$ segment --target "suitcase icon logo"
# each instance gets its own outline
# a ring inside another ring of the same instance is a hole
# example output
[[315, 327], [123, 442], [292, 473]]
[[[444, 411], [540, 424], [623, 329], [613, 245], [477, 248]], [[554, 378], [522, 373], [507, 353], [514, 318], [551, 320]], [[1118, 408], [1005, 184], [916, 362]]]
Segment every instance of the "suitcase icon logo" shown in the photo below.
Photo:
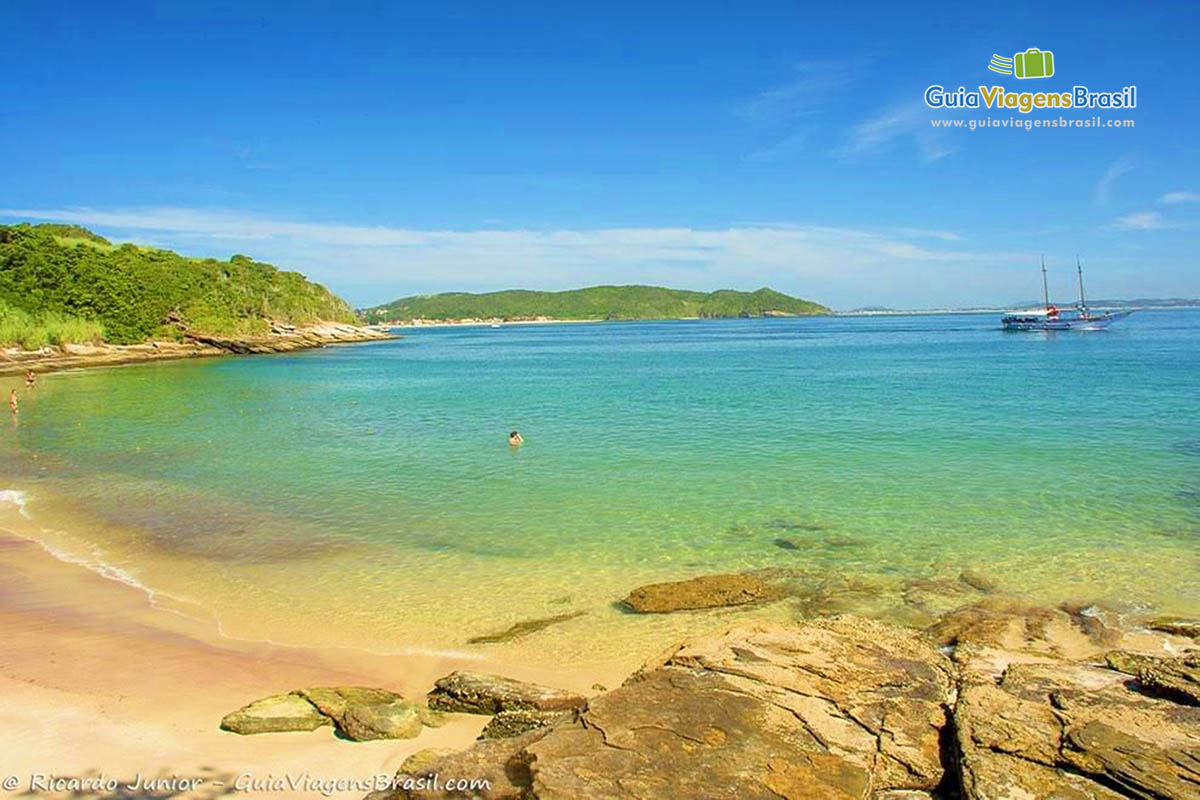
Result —
[[1046, 78], [1054, 75], [1054, 57], [1052, 51], [1043, 51], [1037, 48], [1030, 48], [1025, 51], [1014, 54], [1012, 58], [993, 54], [987, 69], [1001, 74], [1012, 75], [1019, 79]]

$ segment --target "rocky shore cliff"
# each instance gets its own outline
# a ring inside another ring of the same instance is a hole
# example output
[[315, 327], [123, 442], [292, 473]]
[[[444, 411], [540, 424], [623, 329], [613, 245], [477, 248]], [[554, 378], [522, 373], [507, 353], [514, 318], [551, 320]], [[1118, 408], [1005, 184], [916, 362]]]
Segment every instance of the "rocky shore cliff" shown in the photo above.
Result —
[[371, 328], [337, 322], [320, 322], [302, 327], [276, 322], [271, 325], [269, 333], [259, 336], [238, 337], [213, 335], [196, 332], [186, 334], [182, 341], [155, 341], [131, 345], [91, 344], [65, 344], [61, 346], [47, 346], [36, 350], [0, 349], [0, 375], [20, 374], [30, 369], [37, 373], [76, 368], [121, 365], [148, 361], [229, 355], [280, 353], [338, 344], [391, 339], [393, 335]]

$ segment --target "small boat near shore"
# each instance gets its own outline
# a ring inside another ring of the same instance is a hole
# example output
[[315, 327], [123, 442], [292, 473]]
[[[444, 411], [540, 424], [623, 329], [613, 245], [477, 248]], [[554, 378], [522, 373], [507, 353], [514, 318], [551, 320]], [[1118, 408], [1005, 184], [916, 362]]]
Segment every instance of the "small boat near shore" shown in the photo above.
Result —
[[1010, 312], [1002, 316], [1001, 322], [1004, 330], [1026, 330], [1043, 331], [1076, 329], [1081, 330], [1100, 330], [1115, 322], [1132, 314], [1135, 309], [1088, 309], [1085, 298], [1081, 265], [1077, 256], [1077, 270], [1079, 286], [1079, 302], [1072, 308], [1060, 309], [1049, 302], [1047, 274], [1044, 257], [1042, 263], [1044, 298], [1044, 308]]

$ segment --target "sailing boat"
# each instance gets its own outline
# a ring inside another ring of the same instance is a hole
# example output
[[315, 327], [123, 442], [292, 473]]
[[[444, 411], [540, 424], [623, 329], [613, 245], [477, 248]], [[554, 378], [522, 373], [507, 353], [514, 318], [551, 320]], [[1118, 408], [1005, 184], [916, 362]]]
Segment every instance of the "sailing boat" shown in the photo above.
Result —
[[1048, 295], [1047, 271], [1043, 255], [1041, 265], [1043, 276], [1044, 302], [1044, 310], [1031, 310], [1007, 313], [1002, 318], [1002, 324], [1005, 330], [1066, 330], [1070, 329], [1093, 330], [1103, 329], [1113, 322], [1130, 315], [1135, 309], [1091, 310], [1087, 307], [1085, 298], [1081, 264], [1077, 255], [1077, 269], [1079, 288], [1079, 301], [1074, 309], [1060, 309], [1050, 303]]

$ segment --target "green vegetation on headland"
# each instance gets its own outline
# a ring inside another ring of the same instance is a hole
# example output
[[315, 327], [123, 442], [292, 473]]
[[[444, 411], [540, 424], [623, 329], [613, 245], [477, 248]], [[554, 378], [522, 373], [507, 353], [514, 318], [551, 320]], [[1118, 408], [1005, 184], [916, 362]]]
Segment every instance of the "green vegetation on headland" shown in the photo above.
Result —
[[512, 290], [477, 294], [451, 293], [408, 297], [361, 311], [367, 321], [373, 323], [432, 320], [494, 319], [523, 320], [543, 318], [562, 320], [661, 319], [789, 316], [828, 314], [831, 310], [817, 303], [793, 297], [765, 288], [752, 292], [721, 290], [709, 293], [647, 286], [597, 286], [581, 289], [555, 292]]
[[239, 254], [226, 261], [185, 257], [170, 251], [139, 247], [131, 244], [114, 245], [100, 236], [77, 226], [20, 224], [0, 227], [0, 345], [34, 349], [47, 345], [103, 341], [113, 344], [129, 344], [151, 340], [179, 340], [191, 332], [229, 336], [254, 336], [268, 333], [272, 321], [301, 325], [318, 321], [355, 322], [353, 311], [343, 300], [296, 272], [288, 272]]

